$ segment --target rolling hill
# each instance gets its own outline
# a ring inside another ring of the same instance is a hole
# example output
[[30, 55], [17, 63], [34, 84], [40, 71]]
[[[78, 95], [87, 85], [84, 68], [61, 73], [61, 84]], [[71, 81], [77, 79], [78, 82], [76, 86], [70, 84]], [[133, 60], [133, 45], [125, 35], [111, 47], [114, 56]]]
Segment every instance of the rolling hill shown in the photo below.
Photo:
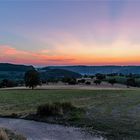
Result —
[[99, 73], [105, 74], [116, 73], [128, 74], [131, 73], [136, 74], [140, 74], [140, 66], [49, 66], [41, 69], [45, 69], [47, 68], [54, 69], [62, 69], [71, 71], [79, 73], [83, 75], [87, 74], [88, 75], [93, 75]]
[[70, 78], [80, 78], [82, 75], [78, 73], [72, 71], [61, 69], [51, 69], [47, 68], [42, 71], [39, 71], [41, 75], [41, 78], [44, 79], [60, 79], [65, 77]]
[[0, 71], [14, 71], [23, 72], [34, 69], [34, 67], [32, 66], [21, 65], [6, 63], [0, 63]]
[[0, 80], [6, 79], [15, 80], [22, 80], [24, 76], [24, 74], [26, 71], [34, 69], [34, 67], [32, 66], [20, 65], [14, 64], [4, 63], [0, 63]]

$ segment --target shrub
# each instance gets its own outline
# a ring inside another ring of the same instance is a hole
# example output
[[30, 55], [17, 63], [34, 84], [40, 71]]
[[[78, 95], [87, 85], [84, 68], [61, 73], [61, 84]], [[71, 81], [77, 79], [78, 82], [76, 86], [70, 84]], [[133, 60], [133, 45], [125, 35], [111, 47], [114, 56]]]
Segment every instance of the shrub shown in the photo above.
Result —
[[67, 83], [70, 85], [74, 85], [77, 84], [76, 79], [74, 78], [70, 78], [64, 77], [62, 80], [62, 82]]
[[37, 108], [37, 115], [42, 116], [55, 116], [62, 115], [70, 111], [71, 111], [77, 107], [74, 107], [70, 102], [66, 102], [60, 103], [61, 102], [56, 102], [51, 104], [49, 103], [41, 105]]
[[81, 79], [76, 82], [80, 83], [85, 83], [86, 80], [85, 79]]
[[94, 82], [96, 85], [100, 85], [102, 81], [97, 79], [95, 80], [94, 81]]
[[72, 79], [67, 83], [70, 85], [76, 85], [77, 84], [76, 79]]
[[96, 79], [101, 80], [107, 79], [105, 78], [107, 77], [103, 74], [98, 73], [94, 76], [96, 76]]
[[91, 75], [90, 78], [92, 79], [96, 76]]
[[91, 85], [91, 82], [88, 81], [84, 84], [88, 85]]
[[114, 79], [109, 79], [109, 81], [108, 81], [112, 86], [117, 82], [116, 79], [112, 78]]
[[14, 81], [7, 79], [3, 79], [0, 83], [0, 88], [13, 87], [17, 86], [17, 83]]
[[60, 114], [60, 109], [56, 106], [53, 104], [51, 104], [47, 103], [49, 104], [40, 105], [37, 110], [37, 114], [41, 116], [47, 116], [56, 115]]
[[135, 86], [133, 87], [137, 86], [136, 82], [134, 78], [128, 78], [126, 82], [127, 86], [127, 87], [131, 86]]

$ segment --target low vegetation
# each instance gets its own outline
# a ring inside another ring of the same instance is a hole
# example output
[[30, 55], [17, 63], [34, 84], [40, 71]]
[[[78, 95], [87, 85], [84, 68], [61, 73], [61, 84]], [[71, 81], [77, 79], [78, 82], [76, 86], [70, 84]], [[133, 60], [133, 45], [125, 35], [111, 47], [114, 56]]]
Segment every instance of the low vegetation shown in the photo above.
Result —
[[6, 129], [0, 128], [0, 140], [27, 140], [24, 136], [17, 134], [16, 134], [11, 131]]
[[41, 105], [37, 108], [37, 115], [42, 116], [60, 116], [68, 113], [72, 111], [76, 110], [76, 107], [74, 106], [69, 102], [61, 102], [63, 103], [59, 102], [55, 102], [53, 103], [49, 103]]
[[6, 130], [0, 129], [0, 140], [9, 140], [7, 133], [4, 131]]
[[[26, 116], [29, 114], [36, 114], [36, 111], [42, 115], [41, 110], [47, 109], [47, 114], [43, 114], [42, 121], [52, 122], [57, 123], [63, 123], [68, 124], [85, 127], [95, 130], [101, 131], [105, 133], [108, 137], [115, 137], [121, 139], [121, 137], [128, 139], [128, 137], [133, 137], [133, 140], [140, 137], [139, 131], [140, 133], [140, 98], [139, 89], [135, 90], [129, 90], [0, 90], [0, 115], [12, 115], [15, 117]], [[51, 111], [48, 117], [48, 108], [54, 108], [54, 106], [58, 106], [55, 112]], [[69, 111], [70, 109], [72, 107], [76, 108], [76, 112], [75, 110]], [[56, 114], [58, 115], [58, 117], [51, 118]], [[65, 112], [65, 110], [69, 112], [68, 114], [63, 112]], [[69, 109], [64, 109], [64, 107], [68, 107]], [[40, 105], [41, 109], [37, 107]]]
[[113, 82], [112, 80], [114, 80], [114, 84], [117, 83], [125, 85], [128, 87], [132, 86], [133, 87], [140, 87], [140, 75], [138, 74], [131, 74], [131, 73], [126, 75], [116, 73], [112, 74], [107, 74], [105, 79], [103, 80], [109, 82], [111, 85], [110, 81]]
[[37, 107], [37, 110], [36, 114], [31, 114], [27, 117], [30, 119], [32, 119], [40, 121], [44, 121], [53, 123], [70, 124], [75, 124], [80, 121], [83, 116], [85, 113], [84, 109], [77, 107], [73, 105], [69, 102], [53, 102], [55, 103], [51, 103], [43, 104]]
[[100, 85], [102, 81], [98, 79], [95, 79], [94, 82], [96, 85]]

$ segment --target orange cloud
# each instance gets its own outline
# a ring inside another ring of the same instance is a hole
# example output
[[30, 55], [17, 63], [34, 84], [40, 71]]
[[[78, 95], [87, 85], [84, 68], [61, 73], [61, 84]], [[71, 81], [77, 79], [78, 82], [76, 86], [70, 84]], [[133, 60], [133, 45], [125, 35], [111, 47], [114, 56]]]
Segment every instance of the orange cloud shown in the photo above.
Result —
[[4, 62], [17, 63], [34, 64], [35, 65], [51, 65], [56, 64], [69, 63], [73, 63], [74, 59], [72, 58], [61, 55], [47, 55], [48, 50], [42, 50], [38, 52], [27, 51], [19, 50], [8, 45], [0, 45], [0, 62]]
[[[0, 45], [0, 62], [20, 63], [38, 65], [84, 65], [82, 64], [91, 65], [139, 65], [140, 63], [140, 57], [139, 50], [140, 52], [139, 44], [132, 44], [126, 41], [119, 40], [108, 46], [104, 44], [99, 44], [95, 43], [91, 44], [90, 43], [88, 47], [85, 47], [85, 45], [81, 43], [76, 41], [72, 41], [72, 43], [68, 42], [62, 43], [62, 44], [58, 42], [55, 44], [53, 44], [55, 49], [50, 51], [51, 50], [41, 50], [37, 52], [33, 51], [28, 51], [20, 50], [10, 46], [11, 45]], [[97, 46], [99, 46], [100, 45], [99, 49]]]

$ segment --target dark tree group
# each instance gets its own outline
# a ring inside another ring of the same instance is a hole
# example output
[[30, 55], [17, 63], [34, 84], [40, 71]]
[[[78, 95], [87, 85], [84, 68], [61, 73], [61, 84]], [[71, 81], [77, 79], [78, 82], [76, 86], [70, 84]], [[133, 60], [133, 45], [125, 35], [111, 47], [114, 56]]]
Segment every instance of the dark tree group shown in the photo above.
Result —
[[111, 80], [110, 78], [108, 82], [113, 86], [116, 82], [117, 83], [116, 79], [112, 78]]
[[40, 80], [40, 76], [38, 72], [35, 70], [30, 70], [26, 72], [25, 75], [24, 80], [25, 78], [25, 86], [30, 88], [34, 89], [36, 86], [41, 84]]

